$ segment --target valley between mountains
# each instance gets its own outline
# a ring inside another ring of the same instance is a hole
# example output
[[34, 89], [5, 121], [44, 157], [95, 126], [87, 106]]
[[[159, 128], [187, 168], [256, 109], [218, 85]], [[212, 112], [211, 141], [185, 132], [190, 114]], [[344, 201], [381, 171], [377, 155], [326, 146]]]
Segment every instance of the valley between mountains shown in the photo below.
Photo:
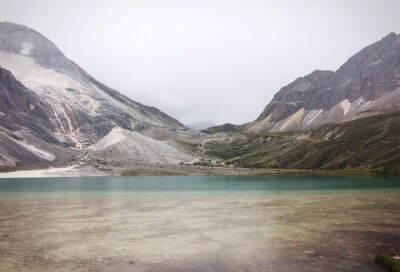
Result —
[[256, 120], [240, 125], [226, 124], [199, 131], [186, 127], [177, 120], [153, 107], [144, 105], [101, 83], [68, 58], [48, 39], [36, 31], [25, 26], [7, 22], [0, 22], [0, 168], [2, 172], [18, 170], [43, 169], [51, 167], [68, 167], [67, 175], [150, 175], [171, 174], [256, 174], [286, 172], [306, 172], [365, 173], [400, 174], [400, 35], [392, 33], [354, 55], [336, 71], [317, 70], [295, 80], [278, 91]]

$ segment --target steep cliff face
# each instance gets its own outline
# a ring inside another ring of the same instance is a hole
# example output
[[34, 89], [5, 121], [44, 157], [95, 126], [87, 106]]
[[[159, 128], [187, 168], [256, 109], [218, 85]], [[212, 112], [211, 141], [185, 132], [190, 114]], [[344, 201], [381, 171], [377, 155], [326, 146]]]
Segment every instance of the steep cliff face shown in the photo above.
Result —
[[[24, 26], [6, 22], [0, 23], [0, 89], [1, 93], [0, 110], [0, 129], [7, 131], [7, 135], [18, 135], [20, 142], [31, 143], [33, 137], [38, 137], [37, 145], [42, 145], [45, 152], [50, 152], [48, 144], [52, 144], [77, 151], [86, 149], [109, 134], [115, 126], [125, 130], [138, 132], [149, 137], [166, 140], [188, 131], [180, 122], [155, 108], [143, 105], [134, 101], [99, 82], [68, 58], [48, 39], [34, 30]], [[10, 151], [2, 151], [6, 155]], [[60, 158], [56, 153], [55, 157]]]
[[53, 161], [57, 158], [64, 159], [75, 154], [75, 151], [59, 141], [52, 131], [56, 128], [52, 125], [51, 119], [46, 110], [50, 105], [41, 99], [33, 92], [29, 90], [20, 82], [14, 77], [10, 71], [0, 68], [0, 166], [12, 167], [18, 164], [47, 164]]
[[297, 79], [295, 81], [284, 87], [277, 93], [275, 95], [273, 99], [266, 107], [257, 119], [257, 121], [261, 121], [271, 115], [270, 120], [272, 122], [276, 122], [296, 112], [300, 109], [305, 107], [311, 103], [316, 92], [320, 89], [322, 84], [332, 76], [335, 73], [331, 71], [315, 71], [308, 75]]
[[179, 122], [155, 108], [146, 106], [131, 100], [118, 92], [100, 83], [69, 59], [49, 40], [37, 32], [27, 27], [6, 22], [0, 24], [0, 65], [5, 69], [11, 71], [18, 80], [29, 89], [36, 93], [39, 97], [50, 105], [47, 109], [50, 120], [58, 133], [69, 136], [75, 146], [86, 146], [96, 141], [107, 134], [116, 125], [129, 130], [141, 131], [156, 126], [160, 126], [174, 128], [183, 126]]
[[0, 68], [0, 118], [0, 125], [12, 131], [17, 131], [21, 126], [29, 129], [35, 134], [43, 140], [56, 143], [59, 141], [52, 135], [53, 127], [50, 118], [45, 109], [49, 105], [37, 98], [35, 94], [14, 78], [14, 76], [7, 70]]
[[315, 71], [305, 77], [299, 78], [281, 89], [256, 120], [246, 125], [245, 128], [251, 131], [276, 131], [295, 130], [313, 127], [332, 122], [341, 122], [365, 116], [392, 110], [400, 105], [400, 53], [400, 36], [395, 33], [391, 33], [381, 40], [365, 48], [353, 56], [335, 72], [327, 71]]

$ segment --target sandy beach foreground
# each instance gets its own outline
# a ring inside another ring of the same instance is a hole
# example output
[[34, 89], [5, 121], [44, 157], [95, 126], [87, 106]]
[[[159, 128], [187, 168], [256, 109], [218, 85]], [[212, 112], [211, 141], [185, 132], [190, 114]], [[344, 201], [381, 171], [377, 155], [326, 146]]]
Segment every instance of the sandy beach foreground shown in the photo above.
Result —
[[399, 251], [400, 239], [400, 219], [398, 213], [400, 209], [400, 198], [398, 194], [382, 193], [361, 194], [345, 193], [344, 194], [298, 195], [287, 194], [269, 195], [195, 195], [115, 197], [59, 198], [13, 198], [7, 197], [0, 199], [0, 271], [358, 271], [382, 271], [373, 261], [374, 254]]

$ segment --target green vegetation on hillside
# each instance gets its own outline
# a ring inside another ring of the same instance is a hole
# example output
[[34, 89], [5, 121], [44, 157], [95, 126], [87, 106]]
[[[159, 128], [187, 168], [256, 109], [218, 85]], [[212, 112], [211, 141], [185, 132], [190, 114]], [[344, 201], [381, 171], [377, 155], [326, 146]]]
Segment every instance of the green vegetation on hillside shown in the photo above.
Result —
[[223, 132], [227, 133], [232, 132], [238, 132], [242, 131], [239, 127], [239, 126], [227, 123], [228, 124], [225, 124], [213, 127], [203, 130], [202, 131], [202, 132], [210, 134]]
[[380, 174], [400, 174], [400, 113], [392, 113], [363, 118], [340, 124], [330, 124], [304, 131], [274, 133], [270, 132], [260, 133], [229, 132], [221, 140], [207, 141], [204, 145], [207, 154], [220, 158], [225, 163], [240, 167], [301, 169], [323, 169], [327, 170], [348, 169], [371, 169]]
[[[396, 272], [400, 272], [400, 263], [399, 258], [400, 260], [400, 254], [391, 254], [389, 255], [377, 255], [374, 260], [375, 260], [375, 262], [383, 266], [389, 271]], [[397, 260], [393, 259], [396, 258]]]

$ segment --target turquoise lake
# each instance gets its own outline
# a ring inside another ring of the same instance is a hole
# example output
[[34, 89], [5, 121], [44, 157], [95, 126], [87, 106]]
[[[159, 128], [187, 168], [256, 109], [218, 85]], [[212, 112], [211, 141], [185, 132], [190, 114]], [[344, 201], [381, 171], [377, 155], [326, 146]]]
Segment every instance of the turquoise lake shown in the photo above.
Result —
[[400, 252], [400, 179], [385, 177], [348, 177], [289, 175], [272, 175], [268, 176], [190, 176], [134, 177], [48, 178], [16, 179], [0, 179], [0, 271], [228, 271], [383, 271], [373, 260], [375, 254]]
[[0, 179], [0, 196], [37, 196], [46, 197], [79, 196], [114, 195], [161, 194], [165, 195], [172, 194], [207, 194], [254, 193], [258, 194], [271, 193], [329, 193], [340, 192], [344, 193], [367, 192], [400, 192], [400, 179], [385, 177], [345, 177], [290, 175], [273, 175], [269, 176], [175, 176], [153, 177], [94, 177], [72, 178], [34, 178], [26, 179], [20, 178]]

